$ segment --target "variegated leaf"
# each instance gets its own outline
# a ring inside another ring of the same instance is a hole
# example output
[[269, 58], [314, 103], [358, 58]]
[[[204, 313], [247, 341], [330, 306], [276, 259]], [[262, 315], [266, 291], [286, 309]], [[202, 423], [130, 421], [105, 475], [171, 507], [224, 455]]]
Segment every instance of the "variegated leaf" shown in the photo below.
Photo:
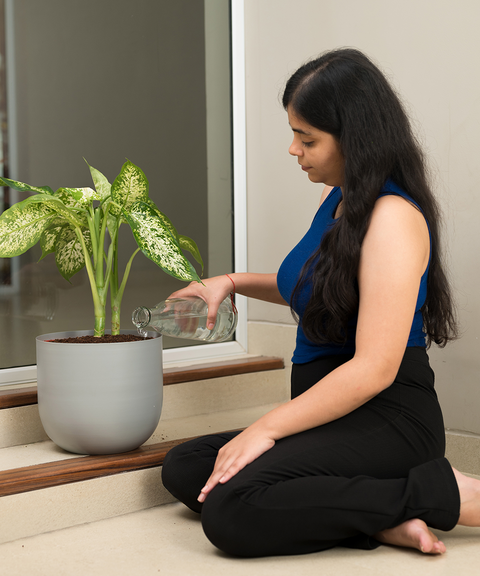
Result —
[[120, 173], [112, 184], [111, 192], [112, 200], [122, 208], [118, 208], [113, 205], [110, 209], [110, 213], [114, 216], [120, 215], [122, 209], [128, 211], [133, 204], [138, 201], [146, 201], [148, 198], [148, 181], [142, 170], [131, 162], [127, 160], [123, 166]]
[[123, 215], [119, 218], [118, 216], [114, 216], [109, 213], [107, 217], [107, 228], [111, 239], [112, 237], [112, 240], [114, 236], [121, 224], [126, 222], [123, 216]]
[[31, 197], [23, 201], [14, 205], [3, 213], [0, 218], [0, 257], [13, 257], [22, 254], [37, 243], [45, 229], [49, 227], [51, 223], [57, 216], [56, 212], [47, 204], [31, 202]]
[[15, 190], [26, 192], [32, 192], [44, 194], [53, 194], [53, 190], [48, 186], [40, 187], [31, 186], [28, 184], [6, 178], [0, 178], [0, 185], [9, 187]]
[[42, 204], [48, 206], [58, 214], [72, 223], [80, 227], [85, 226], [87, 222], [85, 216], [77, 213], [65, 205], [62, 200], [58, 197], [45, 194], [41, 194], [28, 198], [27, 200], [32, 203]]
[[87, 187], [85, 188], [59, 188], [54, 195], [61, 200], [67, 207], [75, 209], [85, 209], [92, 205], [93, 200], [100, 201], [100, 194], [91, 188]]
[[85, 161], [89, 167], [93, 182], [96, 190], [100, 196], [100, 198], [103, 202], [110, 194], [111, 192], [111, 185], [106, 178], [101, 172], [89, 165], [87, 161]]
[[195, 270], [189, 261], [183, 255], [176, 241], [172, 236], [169, 229], [157, 215], [155, 210], [145, 202], [138, 202], [130, 208], [129, 212], [124, 211], [124, 215], [131, 227], [135, 238], [143, 253], [167, 273], [176, 278], [185, 281], [200, 280]]
[[188, 237], [183, 235], [179, 235], [179, 244], [182, 249], [190, 252], [195, 259], [201, 266], [203, 272], [203, 260], [197, 245], [194, 240]]
[[57, 216], [55, 219], [50, 222], [50, 228], [58, 226], [63, 226], [69, 224], [69, 223], [66, 219], [61, 217], [62, 216]]
[[[85, 266], [85, 259], [81, 243], [78, 238], [73, 228], [69, 227], [64, 227], [58, 236], [55, 246], [55, 254], [57, 267], [64, 278], [69, 281], [71, 277]], [[87, 248], [90, 254], [92, 249], [91, 244], [90, 232], [84, 229], [83, 235]]]
[[44, 231], [40, 239], [40, 244], [42, 251], [42, 255], [40, 260], [49, 254], [55, 251], [55, 246], [58, 236], [63, 229], [63, 226], [58, 226], [50, 227]]
[[169, 229], [172, 235], [177, 242], [179, 241], [179, 236], [175, 227], [168, 217], [160, 211], [153, 201], [149, 198], [146, 202], [155, 212], [162, 221], [165, 226]]

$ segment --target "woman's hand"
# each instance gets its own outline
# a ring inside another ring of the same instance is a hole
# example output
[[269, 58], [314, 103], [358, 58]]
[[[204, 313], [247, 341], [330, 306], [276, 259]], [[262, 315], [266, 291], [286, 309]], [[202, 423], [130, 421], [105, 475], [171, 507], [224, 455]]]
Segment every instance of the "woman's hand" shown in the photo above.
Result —
[[218, 308], [223, 300], [232, 292], [234, 287], [232, 281], [227, 275], [223, 275], [203, 280], [203, 284], [196, 281], [192, 282], [186, 287], [171, 294], [168, 299], [179, 298], [199, 297], [207, 303], [208, 307], [207, 329], [212, 330], [215, 324]]
[[219, 450], [213, 472], [201, 492], [198, 498], [198, 502], [204, 502], [208, 494], [216, 485], [225, 483], [246, 466], [274, 446], [275, 440], [264, 431], [258, 429], [254, 424], [234, 438]]

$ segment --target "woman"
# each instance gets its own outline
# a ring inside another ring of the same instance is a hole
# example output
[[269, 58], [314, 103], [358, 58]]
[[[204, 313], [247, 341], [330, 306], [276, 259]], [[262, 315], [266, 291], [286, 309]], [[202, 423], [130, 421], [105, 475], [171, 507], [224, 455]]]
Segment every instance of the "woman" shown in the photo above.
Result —
[[277, 274], [234, 274], [208, 279], [203, 286], [195, 283], [171, 296], [200, 296], [209, 304], [209, 323], [212, 328], [218, 305], [234, 287], [242, 295], [291, 306], [299, 323], [292, 367], [292, 400], [270, 412], [240, 433], [212, 435], [181, 445], [168, 454], [162, 471], [165, 487], [192, 509], [202, 513], [203, 530], [214, 545], [238, 557], [307, 553], [339, 545], [369, 549], [385, 543], [416, 548], [426, 553], [443, 553], [446, 548], [427, 527], [449, 530], [457, 524], [480, 525], [480, 483], [454, 471], [444, 456], [445, 444], [444, 427], [425, 348], [431, 341], [443, 347], [457, 332], [449, 289], [439, 254], [437, 207], [427, 183], [423, 158], [397, 96], [374, 64], [356, 49], [342, 49], [325, 54], [301, 67], [289, 80], [282, 99], [294, 137], [289, 150], [312, 182], [326, 184], [319, 209], [307, 234], [285, 259]]

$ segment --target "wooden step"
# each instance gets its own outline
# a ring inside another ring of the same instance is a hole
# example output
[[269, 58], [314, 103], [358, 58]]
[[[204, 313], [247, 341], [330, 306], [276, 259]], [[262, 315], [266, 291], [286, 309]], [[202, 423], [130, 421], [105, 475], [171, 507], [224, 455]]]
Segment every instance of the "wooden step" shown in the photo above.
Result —
[[32, 491], [70, 483], [93, 479], [114, 474], [160, 466], [169, 450], [188, 439], [180, 439], [146, 446], [130, 452], [112, 455], [92, 456], [80, 456], [76, 458], [8, 470], [0, 471], [0, 497]]
[[[164, 367], [163, 382], [164, 386], [180, 383], [197, 381], [228, 376], [273, 370], [284, 369], [283, 359], [275, 357], [258, 356], [252, 357], [247, 356], [233, 360], [215, 361], [180, 367]], [[37, 386], [30, 386], [23, 388], [0, 390], [0, 409], [4, 409], [37, 404]]]
[[0, 497], [21, 493], [108, 476], [116, 474], [162, 466], [165, 457], [170, 449], [196, 437], [191, 437], [143, 446], [138, 449], [124, 453], [111, 455], [89, 456], [80, 456], [76, 458], [8, 470], [0, 471]]

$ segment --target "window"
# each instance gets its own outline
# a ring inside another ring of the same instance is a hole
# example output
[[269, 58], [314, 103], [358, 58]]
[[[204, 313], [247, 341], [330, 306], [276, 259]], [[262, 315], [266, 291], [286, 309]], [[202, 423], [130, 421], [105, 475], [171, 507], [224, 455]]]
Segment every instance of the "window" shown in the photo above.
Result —
[[[113, 181], [126, 157], [141, 167], [149, 180], [151, 195], [181, 233], [196, 239], [205, 261], [204, 277], [245, 268], [245, 189], [243, 57], [243, 0], [83, 0], [77, 3], [60, 0], [4, 0], [6, 41], [0, 62], [6, 70], [6, 92], [0, 103], [8, 129], [3, 132], [3, 175], [36, 185], [91, 187], [90, 175], [83, 158]], [[35, 338], [38, 334], [93, 328], [93, 310], [86, 272], [81, 270], [68, 284], [57, 271], [52, 254], [39, 263], [40, 250], [34, 249], [12, 260], [0, 260], [0, 383], [35, 380]], [[136, 255], [122, 305], [122, 328], [131, 329], [131, 311], [138, 305], [153, 306], [184, 285], [167, 275], [142, 255]], [[237, 303], [241, 317], [235, 342], [209, 345], [173, 340], [164, 342], [166, 361], [177, 361], [245, 351], [246, 325], [245, 303], [240, 297]], [[127, 226], [121, 228], [121, 253], [126, 261], [136, 246]], [[21, 194], [1, 188], [0, 211], [22, 198]]]

